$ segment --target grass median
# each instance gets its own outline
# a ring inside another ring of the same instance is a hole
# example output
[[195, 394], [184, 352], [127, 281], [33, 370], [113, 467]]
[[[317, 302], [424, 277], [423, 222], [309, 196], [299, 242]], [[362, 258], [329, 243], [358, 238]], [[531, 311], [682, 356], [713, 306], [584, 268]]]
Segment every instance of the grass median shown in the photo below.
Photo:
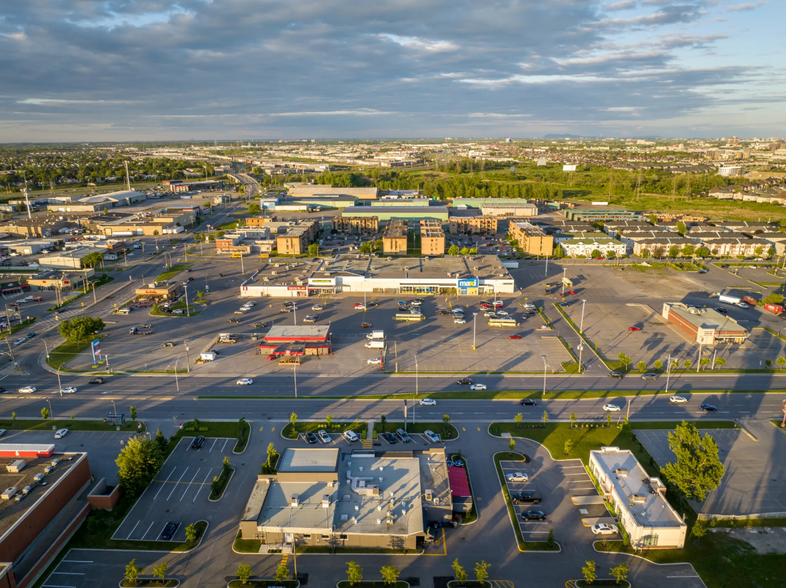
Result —
[[171, 266], [169, 270], [157, 276], [155, 279], [156, 282], [162, 282], [167, 281], [186, 269], [190, 267], [191, 264], [176, 264]]
[[[458, 438], [458, 432], [455, 426], [441, 422], [419, 422], [413, 423], [409, 422], [405, 425], [407, 434], [422, 434], [429, 430], [439, 435], [443, 440], [449, 440]], [[382, 423], [375, 421], [374, 426], [374, 438], [376, 439], [381, 432], [393, 433], [399, 428], [404, 429], [404, 422], [386, 422], [383, 429]]]
[[104, 334], [98, 334], [88, 339], [75, 343], [66, 342], [51, 350], [47, 358], [47, 364], [56, 369], [70, 361], [83, 352], [90, 349], [92, 340], [96, 339], [102, 339], [107, 336]]

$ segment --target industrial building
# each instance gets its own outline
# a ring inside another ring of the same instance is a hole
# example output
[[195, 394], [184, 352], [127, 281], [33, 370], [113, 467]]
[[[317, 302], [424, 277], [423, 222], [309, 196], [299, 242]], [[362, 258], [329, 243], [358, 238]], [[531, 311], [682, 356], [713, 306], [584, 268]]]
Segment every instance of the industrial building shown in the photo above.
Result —
[[587, 207], [579, 207], [563, 210], [563, 215], [568, 219], [576, 221], [584, 221], [592, 223], [600, 221], [618, 221], [625, 220], [644, 221], [646, 219], [642, 213], [638, 211], [632, 211], [624, 208], [604, 206], [591, 206]]
[[280, 458], [277, 474], [259, 475], [241, 518], [240, 531], [242, 539], [259, 539], [269, 548], [294, 548], [301, 545], [336, 547], [415, 549], [423, 546], [428, 525], [451, 524], [453, 511], [445, 447], [432, 447], [421, 451], [376, 452], [372, 450], [356, 450], [351, 453], [342, 453], [336, 448], [286, 448]]
[[511, 238], [517, 241], [520, 248], [530, 255], [543, 256], [548, 256], [553, 254], [554, 246], [554, 237], [546, 234], [541, 228], [537, 227], [526, 221], [517, 219], [510, 219], [508, 232]]
[[444, 231], [440, 222], [435, 220], [426, 219], [420, 222], [420, 237], [421, 255], [428, 256], [439, 256], [444, 255], [446, 242]]
[[619, 515], [619, 523], [629, 535], [631, 547], [636, 550], [657, 549], [680, 549], [684, 547], [687, 531], [687, 526], [682, 517], [674, 510], [666, 499], [666, 487], [659, 478], [649, 476], [630, 450], [622, 450], [616, 447], [604, 447], [590, 451], [589, 468], [599, 485], [604, 497]]
[[382, 238], [384, 255], [407, 255], [408, 235], [407, 220], [393, 219], [388, 224], [384, 232]]
[[353, 196], [362, 200], [377, 200], [379, 192], [376, 187], [333, 187], [328, 185], [310, 184], [290, 184], [288, 187], [288, 196], [293, 198], [304, 197], [324, 196], [328, 197], [344, 195], [345, 196]]
[[386, 207], [364, 206], [346, 207], [342, 212], [342, 216], [351, 217], [377, 217], [380, 223], [385, 223], [393, 219], [400, 219], [418, 223], [422, 219], [433, 219], [448, 223], [449, 217], [448, 207], [444, 206], [392, 206]]
[[37, 218], [31, 219], [14, 219], [0, 226], [0, 230], [13, 236], [18, 236], [26, 238], [47, 238], [70, 232], [79, 228], [78, 223], [61, 220], [53, 220]]
[[702, 345], [711, 345], [717, 343], [743, 343], [750, 335], [749, 331], [730, 317], [720, 313], [713, 309], [690, 307], [682, 303], [663, 303], [662, 317], [693, 340]]
[[494, 216], [459, 216], [452, 213], [449, 218], [449, 230], [451, 234], [477, 234], [496, 235], [498, 228], [498, 219]]
[[424, 198], [398, 199], [383, 198], [369, 203], [373, 207], [381, 207], [400, 206], [409, 207], [413, 206], [420, 207], [427, 207], [431, 205], [431, 200]]
[[529, 203], [526, 201], [512, 200], [514, 201], [499, 201], [491, 203], [484, 203], [481, 207], [482, 214], [485, 216], [505, 216], [528, 217], [536, 216], [538, 213], [537, 205]]
[[82, 259], [93, 253], [99, 253], [103, 254], [106, 250], [104, 248], [90, 247], [78, 247], [74, 249], [66, 251], [61, 251], [55, 254], [42, 256], [37, 263], [42, 267], [70, 269], [82, 269]]
[[49, 212], [77, 214], [82, 213], [92, 213], [107, 209], [123, 206], [128, 206], [134, 203], [146, 201], [147, 197], [144, 193], [131, 190], [124, 190], [97, 195], [83, 197], [78, 200], [48, 205], [47, 209]]

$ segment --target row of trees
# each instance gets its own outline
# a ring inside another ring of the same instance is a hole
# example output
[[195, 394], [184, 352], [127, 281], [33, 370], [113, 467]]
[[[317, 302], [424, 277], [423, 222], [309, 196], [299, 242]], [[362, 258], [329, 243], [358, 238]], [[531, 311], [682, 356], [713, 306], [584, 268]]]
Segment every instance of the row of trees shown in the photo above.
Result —
[[478, 255], [478, 248], [470, 248], [464, 247], [460, 249], [457, 245], [451, 245], [448, 249], [447, 253], [452, 256], [463, 255], [461, 256], [474, 255]]
[[[670, 369], [677, 369], [682, 365], [686, 370], [690, 370], [694, 364], [692, 360], [686, 359], [681, 362], [677, 360], [671, 360]], [[632, 359], [622, 352], [618, 354], [618, 359], [621, 365], [626, 369], [632, 364]], [[636, 366], [642, 374], [648, 370], [648, 364], [644, 361], [639, 361]], [[701, 368], [705, 368], [711, 363], [711, 359], [704, 357], [699, 360], [699, 364]], [[720, 357], [715, 359], [715, 365], [722, 368], [727, 363], [725, 358]], [[660, 360], [656, 360], [652, 365], [657, 372], [663, 368], [664, 362]], [[786, 366], [786, 358], [780, 357], [775, 361], [782, 367]], [[769, 362], [768, 366], [772, 366], [772, 360], [766, 360]]]
[[[592, 585], [597, 578], [597, 574], [596, 563], [593, 561], [585, 561], [585, 566], [581, 568], [586, 583]], [[616, 579], [616, 583], [619, 584], [626, 580], [628, 574], [630, 569], [626, 562], [610, 569], [611, 575]]]

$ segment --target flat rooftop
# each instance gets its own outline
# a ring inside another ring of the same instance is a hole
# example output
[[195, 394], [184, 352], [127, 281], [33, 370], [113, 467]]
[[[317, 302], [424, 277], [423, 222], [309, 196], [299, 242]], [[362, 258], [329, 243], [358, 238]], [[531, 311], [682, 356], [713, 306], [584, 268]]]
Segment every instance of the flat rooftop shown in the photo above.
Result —
[[309, 448], [286, 448], [277, 467], [280, 473], [303, 472], [337, 472], [339, 451], [338, 448], [328, 448], [316, 450]]
[[272, 326], [264, 337], [266, 341], [292, 341], [296, 340], [305, 341], [311, 341], [318, 340], [323, 341], [327, 339], [329, 335], [329, 326], [325, 325], [288, 325], [280, 326]]
[[346, 255], [325, 261], [312, 278], [328, 278], [345, 273], [364, 276], [368, 278], [445, 278], [449, 274], [464, 276], [474, 276], [485, 279], [512, 279], [508, 271], [496, 255], [452, 256], [436, 258], [418, 258], [374, 257]]
[[681, 303], [676, 303], [672, 304], [664, 303], [670, 307], [670, 311], [679, 316], [694, 326], [705, 329], [712, 329], [716, 331], [727, 332], [743, 332], [747, 333], [747, 329], [741, 326], [737, 321], [732, 318], [722, 314], [711, 308], [701, 309], [695, 314], [688, 311], [687, 306]]
[[[594, 450], [590, 453], [596, 460], [619, 496], [629, 498], [628, 504], [619, 505], [627, 509], [639, 525], [646, 527], [679, 527], [685, 524], [661, 493], [653, 488], [653, 483], [648, 475], [631, 451], [608, 448], [604, 450]], [[627, 475], [617, 474], [618, 470], [627, 470]]]

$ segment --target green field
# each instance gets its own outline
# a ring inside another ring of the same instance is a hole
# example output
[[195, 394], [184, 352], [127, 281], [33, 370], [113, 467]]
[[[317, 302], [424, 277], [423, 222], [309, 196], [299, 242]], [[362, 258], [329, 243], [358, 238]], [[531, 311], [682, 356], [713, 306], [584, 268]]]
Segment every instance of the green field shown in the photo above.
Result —
[[191, 266], [191, 264], [175, 264], [167, 271], [161, 274], [155, 278], [155, 281], [160, 282], [164, 282], [169, 280], [179, 273], [183, 271]]

